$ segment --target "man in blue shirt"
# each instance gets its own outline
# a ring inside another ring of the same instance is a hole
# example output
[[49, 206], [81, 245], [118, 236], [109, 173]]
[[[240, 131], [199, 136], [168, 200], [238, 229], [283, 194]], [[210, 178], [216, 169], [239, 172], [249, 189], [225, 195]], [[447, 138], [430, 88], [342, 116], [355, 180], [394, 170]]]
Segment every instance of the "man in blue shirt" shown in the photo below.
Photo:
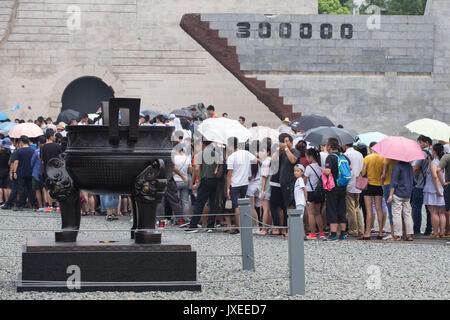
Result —
[[391, 174], [391, 185], [390, 194], [388, 199], [388, 203], [392, 203], [394, 234], [393, 241], [397, 241], [401, 239], [402, 233], [402, 215], [405, 225], [405, 232], [407, 236], [406, 241], [412, 241], [414, 232], [412, 215], [411, 214], [412, 210], [410, 200], [413, 189], [414, 177], [413, 169], [410, 163], [399, 161], [394, 167]]
[[33, 195], [32, 188], [32, 173], [31, 160], [33, 156], [35, 150], [29, 146], [29, 139], [25, 136], [21, 136], [19, 140], [19, 145], [20, 149], [16, 151], [15, 160], [13, 164], [13, 179], [17, 179], [18, 184], [19, 202], [16, 208], [12, 210], [18, 211], [22, 210], [25, 206], [28, 198], [32, 206], [36, 208], [36, 201]]

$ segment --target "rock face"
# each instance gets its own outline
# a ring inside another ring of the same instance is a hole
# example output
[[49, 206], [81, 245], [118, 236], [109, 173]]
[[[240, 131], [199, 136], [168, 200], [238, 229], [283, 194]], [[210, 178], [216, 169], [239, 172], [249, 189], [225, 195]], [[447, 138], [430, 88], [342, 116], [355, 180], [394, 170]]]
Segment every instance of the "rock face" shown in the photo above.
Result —
[[[190, 12], [225, 13], [270, 13], [279, 14], [293, 11], [300, 14], [317, 14], [317, 0], [233, 0], [221, 1], [197, 0], [0, 0], [0, 111], [6, 112], [12, 118], [35, 118], [41, 114], [56, 117], [62, 108], [61, 98], [68, 85], [76, 79], [87, 76], [96, 77], [112, 88], [117, 96], [142, 98], [142, 109], [154, 109], [164, 112], [201, 102], [215, 105], [218, 113], [227, 112], [235, 119], [241, 115], [252, 121], [267, 125], [279, 124], [278, 118], [236, 79], [182, 30], [178, 25], [183, 15]], [[8, 111], [17, 104], [21, 106], [19, 111]]]
[[359, 131], [380, 131], [390, 135], [409, 135], [408, 131], [403, 126], [409, 122], [426, 116], [450, 123], [450, 35], [447, 31], [450, 24], [450, 2], [443, 0], [429, 0], [425, 16], [395, 16], [305, 15], [288, 14], [276, 15], [252, 14], [188, 14], [183, 17], [181, 27], [210, 53], [279, 117], [298, 115], [298, 113], [328, 115], [334, 122]]

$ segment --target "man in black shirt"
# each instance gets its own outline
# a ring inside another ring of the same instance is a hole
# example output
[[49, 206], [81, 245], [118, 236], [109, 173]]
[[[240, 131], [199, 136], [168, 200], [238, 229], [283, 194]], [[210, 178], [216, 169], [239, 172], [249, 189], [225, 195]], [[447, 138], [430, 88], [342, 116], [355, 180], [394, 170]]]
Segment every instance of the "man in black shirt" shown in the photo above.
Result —
[[36, 207], [36, 200], [32, 191], [32, 173], [31, 160], [34, 153], [34, 149], [29, 146], [29, 139], [25, 136], [21, 136], [19, 140], [19, 145], [20, 149], [16, 151], [15, 160], [13, 164], [14, 168], [13, 173], [13, 178], [17, 180], [18, 184], [19, 200], [17, 207], [13, 209], [19, 211], [25, 207], [28, 198], [32, 206], [32, 207]]
[[[47, 176], [46, 172], [46, 168], [49, 161], [54, 158], [59, 158], [61, 153], [62, 153], [61, 146], [55, 142], [55, 132], [51, 129], [47, 130], [45, 135], [47, 140], [47, 143], [40, 147], [40, 158], [42, 162], [41, 167], [41, 171], [40, 178], [44, 184]], [[44, 198], [47, 199], [46, 206], [46, 212], [56, 211], [57, 207], [56, 202], [52, 199], [51, 199], [49, 191], [45, 187], [44, 192]], [[86, 193], [86, 197], [90, 199], [91, 205], [91, 210], [95, 210], [92, 207], [92, 201]]]
[[[282, 133], [279, 137], [280, 146], [279, 163], [279, 168], [280, 172], [279, 179], [281, 191], [283, 206], [287, 209], [295, 209], [294, 188], [296, 180], [294, 173], [294, 168], [297, 163], [299, 163], [300, 157], [300, 153], [293, 146], [293, 137], [286, 133]], [[286, 225], [287, 218], [285, 214], [284, 221], [280, 221], [282, 225]], [[283, 235], [287, 237], [287, 230], [283, 228]]]
[[[346, 186], [338, 186], [337, 180], [339, 176], [338, 155], [342, 155], [339, 151], [339, 144], [338, 140], [334, 138], [329, 138], [326, 147], [329, 154], [325, 162], [325, 169], [323, 172], [327, 177], [332, 174], [335, 186], [331, 191], [326, 191], [326, 213], [327, 221], [330, 225], [330, 229], [331, 233], [329, 237], [324, 239], [324, 241], [332, 241], [345, 240], [346, 238], [345, 232], [346, 228]], [[338, 239], [337, 235], [338, 225], [340, 228], [340, 235]], [[346, 157], [350, 165], [351, 165], [350, 160]]]

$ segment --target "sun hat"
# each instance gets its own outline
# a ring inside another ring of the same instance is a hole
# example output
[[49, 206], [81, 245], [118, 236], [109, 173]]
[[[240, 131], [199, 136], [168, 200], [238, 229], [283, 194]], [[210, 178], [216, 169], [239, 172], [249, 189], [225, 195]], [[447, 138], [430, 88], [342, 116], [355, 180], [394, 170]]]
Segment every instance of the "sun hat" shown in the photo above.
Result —
[[289, 118], [287, 116], [283, 121], [283, 123], [290, 123], [291, 122]]

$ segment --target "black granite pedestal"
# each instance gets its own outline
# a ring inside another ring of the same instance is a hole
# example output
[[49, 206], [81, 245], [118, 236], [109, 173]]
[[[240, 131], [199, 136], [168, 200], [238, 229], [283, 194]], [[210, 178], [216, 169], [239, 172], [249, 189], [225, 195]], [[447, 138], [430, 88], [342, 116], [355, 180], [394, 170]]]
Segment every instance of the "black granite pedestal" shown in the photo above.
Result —
[[201, 285], [196, 280], [196, 252], [191, 250], [191, 246], [179, 239], [163, 238], [162, 244], [135, 244], [133, 240], [111, 240], [107, 241], [95, 240], [81, 240], [74, 243], [57, 243], [52, 239], [42, 239], [32, 238], [27, 241], [22, 253], [22, 272], [19, 276], [17, 291], [48, 291], [71, 292], [108, 291], [132, 291], [136, 292], [151, 291], [201, 291]]

